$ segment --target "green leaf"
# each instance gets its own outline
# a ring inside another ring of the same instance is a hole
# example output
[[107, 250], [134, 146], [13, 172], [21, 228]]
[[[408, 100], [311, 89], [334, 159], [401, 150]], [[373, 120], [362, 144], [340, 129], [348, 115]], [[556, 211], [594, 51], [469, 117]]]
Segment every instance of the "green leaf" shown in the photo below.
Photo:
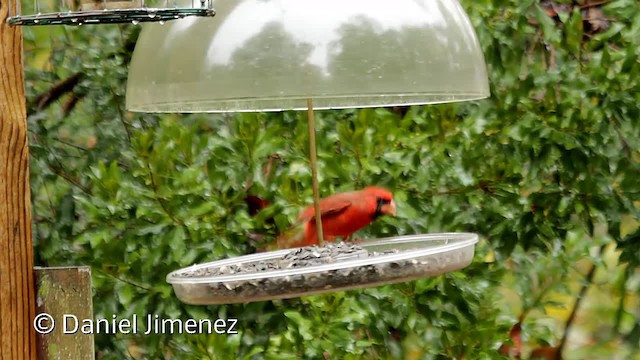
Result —
[[570, 16], [569, 21], [565, 22], [566, 42], [567, 42], [568, 50], [573, 52], [576, 54], [580, 54], [581, 47], [583, 35], [583, 20], [580, 9], [576, 6]]
[[550, 18], [540, 6], [536, 4], [535, 9], [535, 14], [536, 18], [540, 24], [543, 33], [544, 39], [555, 45], [559, 44], [561, 38], [560, 31], [555, 23], [552, 18]]

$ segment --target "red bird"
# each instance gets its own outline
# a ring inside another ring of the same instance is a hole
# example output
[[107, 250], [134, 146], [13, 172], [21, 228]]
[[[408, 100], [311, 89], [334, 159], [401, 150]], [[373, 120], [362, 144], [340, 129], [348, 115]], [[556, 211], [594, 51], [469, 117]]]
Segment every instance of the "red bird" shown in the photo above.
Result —
[[[326, 241], [335, 241], [338, 236], [348, 239], [356, 232], [368, 225], [381, 215], [387, 215], [396, 216], [396, 206], [391, 192], [383, 188], [372, 186], [362, 190], [335, 194], [320, 200], [321, 219], [323, 230], [323, 236]], [[315, 217], [315, 209], [312, 205], [302, 211], [298, 220], [304, 223], [303, 239], [299, 235], [287, 243], [285, 247], [296, 247], [314, 245], [318, 244]], [[279, 247], [283, 247], [282, 241]]]

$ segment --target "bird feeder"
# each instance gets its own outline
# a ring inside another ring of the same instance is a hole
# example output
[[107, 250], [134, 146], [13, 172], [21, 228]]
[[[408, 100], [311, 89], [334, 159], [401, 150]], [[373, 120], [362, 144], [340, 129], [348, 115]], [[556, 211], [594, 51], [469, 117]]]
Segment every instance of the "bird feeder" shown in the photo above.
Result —
[[131, 23], [136, 24], [143, 22], [158, 22], [163, 23], [167, 21], [193, 16], [208, 17], [214, 16], [215, 12], [212, 7], [212, 0], [53, 0], [45, 1], [35, 0], [31, 3], [26, 2], [21, 6], [20, 0], [9, 0], [8, 5], [9, 16], [7, 22], [12, 25], [70, 25], [79, 26], [87, 24]]
[[[215, 18], [188, 18], [163, 25], [145, 24], [137, 43], [130, 66], [126, 98], [127, 110], [145, 112], [228, 112], [306, 110], [308, 114], [310, 157], [315, 213], [320, 215], [315, 142], [314, 109], [330, 109], [414, 105], [476, 100], [490, 96], [483, 55], [470, 21], [457, 0], [217, 0]], [[451, 271], [468, 265], [472, 259], [476, 234], [420, 234], [366, 242], [359, 247], [343, 244], [248, 255], [182, 269], [167, 275], [179, 298], [188, 303], [207, 304], [255, 301], [299, 296], [308, 294], [404, 281]], [[316, 216], [318, 235], [322, 246], [322, 228], [320, 216]]]
[[172, 272], [167, 277], [167, 281], [172, 284], [177, 295], [183, 302], [191, 304], [226, 304], [279, 299], [376, 286], [401, 282], [437, 275], [463, 268], [473, 260], [474, 246], [478, 239], [477, 234], [463, 233], [443, 233], [394, 237], [365, 242], [360, 246], [345, 243], [331, 244], [321, 247], [300, 248], [293, 250], [284, 250], [255, 254], [196, 265]]

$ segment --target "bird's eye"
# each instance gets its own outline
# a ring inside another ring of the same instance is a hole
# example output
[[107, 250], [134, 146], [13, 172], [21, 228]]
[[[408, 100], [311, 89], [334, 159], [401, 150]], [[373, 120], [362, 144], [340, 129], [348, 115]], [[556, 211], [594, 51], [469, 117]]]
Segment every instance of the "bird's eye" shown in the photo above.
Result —
[[391, 200], [390, 199], [380, 198], [381, 197], [377, 198], [377, 202], [381, 204], [390, 204]]

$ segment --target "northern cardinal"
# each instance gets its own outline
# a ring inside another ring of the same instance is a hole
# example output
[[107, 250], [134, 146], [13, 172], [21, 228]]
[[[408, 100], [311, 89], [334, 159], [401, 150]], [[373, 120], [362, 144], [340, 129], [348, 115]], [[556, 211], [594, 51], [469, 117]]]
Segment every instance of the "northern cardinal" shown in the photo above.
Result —
[[[269, 201], [263, 199], [257, 196], [253, 195], [249, 195], [244, 198], [244, 200], [248, 207], [249, 212], [248, 210], [250, 216], [255, 216], [263, 209], [270, 205]], [[274, 219], [269, 219], [272, 220]]]
[[[336, 194], [320, 200], [321, 218], [323, 226], [323, 236], [325, 241], [335, 241], [337, 236], [349, 239], [352, 234], [368, 225], [381, 215], [396, 215], [396, 207], [392, 194], [388, 189], [372, 186], [359, 191], [345, 192]], [[303, 224], [303, 229], [297, 226], [278, 236], [277, 247], [282, 248], [300, 247], [318, 244], [315, 219], [315, 210], [313, 204], [302, 211], [298, 218], [298, 224]], [[251, 195], [245, 198], [250, 214], [253, 216], [270, 204], [265, 200]]]
[[[396, 216], [396, 207], [392, 194], [389, 190], [379, 187], [371, 186], [362, 190], [356, 191], [339, 193], [320, 200], [320, 205], [323, 236], [326, 241], [335, 241], [338, 236], [348, 239], [356, 232], [368, 225], [380, 216], [385, 215]], [[304, 222], [303, 236], [298, 236], [286, 242], [279, 241], [280, 247], [296, 247], [314, 245], [318, 244], [315, 217], [315, 210], [313, 204], [302, 211], [298, 218], [298, 222]]]

